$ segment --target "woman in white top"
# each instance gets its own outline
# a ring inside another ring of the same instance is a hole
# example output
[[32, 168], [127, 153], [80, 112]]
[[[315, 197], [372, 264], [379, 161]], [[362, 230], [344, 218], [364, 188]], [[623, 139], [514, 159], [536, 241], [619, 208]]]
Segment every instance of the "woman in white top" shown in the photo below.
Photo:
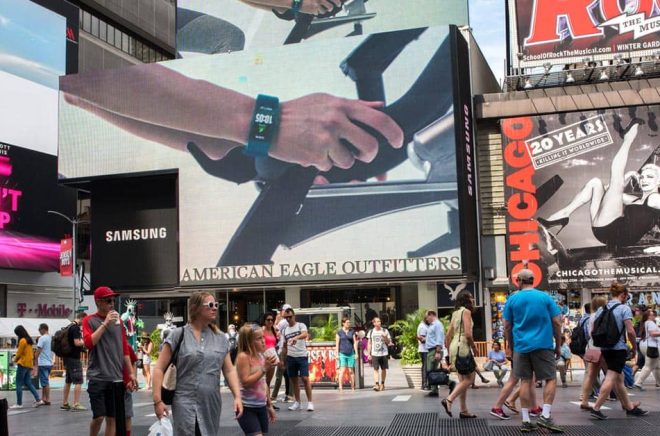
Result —
[[648, 347], [658, 347], [660, 344], [660, 328], [656, 323], [656, 310], [649, 309], [642, 315], [641, 326], [641, 334], [640, 351], [644, 353], [646, 359], [644, 367], [637, 375], [634, 386], [641, 390], [644, 382], [653, 370], [656, 383], [660, 382], [660, 358], [657, 357], [653, 358], [648, 356]]
[[[591, 336], [595, 319], [595, 315], [599, 308], [603, 306], [607, 303], [607, 299], [601, 295], [597, 295], [592, 300], [590, 310], [591, 315], [589, 320], [585, 323], [587, 328], [585, 334], [589, 341], [583, 358], [585, 365], [585, 376], [583, 380], [580, 409], [585, 410], [591, 410], [591, 406], [589, 403], [589, 398], [592, 393], [593, 387], [597, 380], [599, 372], [605, 367], [604, 361], [601, 356], [600, 349], [594, 345]], [[579, 325], [575, 328], [584, 328], [584, 325]]]

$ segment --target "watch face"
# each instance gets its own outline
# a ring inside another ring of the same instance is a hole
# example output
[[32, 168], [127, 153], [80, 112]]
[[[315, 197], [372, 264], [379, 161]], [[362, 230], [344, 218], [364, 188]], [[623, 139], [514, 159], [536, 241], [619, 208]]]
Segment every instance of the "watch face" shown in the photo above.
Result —
[[269, 141], [271, 136], [271, 130], [274, 122], [273, 117], [272, 108], [262, 106], [255, 114], [252, 126], [251, 137], [256, 140], [263, 141]]

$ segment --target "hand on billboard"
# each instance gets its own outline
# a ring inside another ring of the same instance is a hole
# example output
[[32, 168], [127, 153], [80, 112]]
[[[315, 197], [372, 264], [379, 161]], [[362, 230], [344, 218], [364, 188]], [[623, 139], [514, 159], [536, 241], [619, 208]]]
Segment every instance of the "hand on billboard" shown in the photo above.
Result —
[[342, 0], [306, 0], [302, 2], [300, 11], [307, 14], [316, 15], [324, 14], [332, 10], [336, 7], [342, 7]]
[[378, 132], [395, 148], [400, 148], [403, 143], [403, 132], [392, 118], [377, 109], [383, 106], [383, 102], [368, 102], [360, 100], [351, 100], [320, 93], [316, 93], [283, 103], [281, 107], [281, 117], [279, 134], [269, 153], [272, 157], [304, 166], [314, 166], [321, 171], [328, 171], [334, 166], [344, 169], [350, 168], [356, 160], [369, 163], [377, 156], [379, 144], [378, 139], [355, 123], [358, 122]]

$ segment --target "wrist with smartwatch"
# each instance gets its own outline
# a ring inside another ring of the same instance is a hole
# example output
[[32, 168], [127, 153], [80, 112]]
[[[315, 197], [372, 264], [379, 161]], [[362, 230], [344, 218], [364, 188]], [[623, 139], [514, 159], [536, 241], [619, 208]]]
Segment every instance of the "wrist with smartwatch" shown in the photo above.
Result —
[[302, 6], [303, 0], [292, 0], [292, 4], [291, 9], [295, 16], [296, 15], [297, 16], [299, 14], [301, 6]]
[[263, 157], [268, 156], [268, 152], [276, 136], [279, 129], [280, 110], [279, 99], [273, 96], [259, 94], [256, 99], [255, 106], [252, 116], [248, 137], [247, 145], [243, 151], [246, 155], [254, 157]]

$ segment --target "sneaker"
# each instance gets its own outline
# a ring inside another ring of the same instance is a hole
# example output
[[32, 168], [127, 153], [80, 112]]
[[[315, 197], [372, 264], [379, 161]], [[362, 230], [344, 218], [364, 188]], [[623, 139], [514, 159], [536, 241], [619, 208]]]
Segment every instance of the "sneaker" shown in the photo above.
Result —
[[599, 410], [592, 409], [590, 413], [591, 417], [592, 417], [599, 420], [606, 420], [608, 417]]
[[534, 423], [527, 421], [523, 421], [522, 424], [521, 428], [521, 432], [533, 432], [538, 430], [538, 426]]
[[379, 391], [383, 391], [385, 388], [384, 383], [381, 383], [379, 389]]
[[61, 406], [60, 407], [61, 411], [62, 410], [68, 411], [71, 410], [71, 406], [67, 403], [66, 403]]
[[314, 406], [312, 402], [308, 402], [307, 407], [307, 411], [314, 411]]
[[553, 433], [562, 433], [564, 432], [562, 428], [555, 424], [552, 418], [553, 417], [547, 417], [541, 416], [537, 421], [537, 426], [545, 428], [549, 430]]
[[86, 411], [87, 409], [87, 408], [79, 404], [74, 404], [71, 408], [70, 410], [74, 412], [81, 411]]
[[645, 390], [641, 385], [635, 384], [634, 383], [633, 388], [634, 388], [640, 391], [645, 391]]
[[491, 415], [496, 417], [502, 420], [508, 420], [512, 418], [510, 416], [505, 414], [502, 408], [492, 408], [490, 412]]
[[23, 407], [23, 405], [15, 404], [11, 406], [10, 405], [9, 409], [22, 409]]
[[288, 409], [291, 411], [296, 411], [301, 409], [299, 402], [295, 401], [294, 402], [290, 407], [289, 405]]
[[633, 407], [635, 408], [626, 411], [626, 415], [633, 416], [643, 416], [648, 415], [649, 412], [638, 407]]
[[380, 392], [380, 387], [378, 386], [380, 386], [377, 382], [375, 385], [374, 383], [373, 390], [378, 392], [379, 390]]
[[530, 417], [538, 417], [540, 416], [542, 412], [542, 408], [538, 406], [535, 407], [529, 410], [529, 413]]
[[38, 400], [33, 403], [33, 407], [36, 408], [41, 407], [39, 406], [45, 405], [44, 401], [42, 400]]

